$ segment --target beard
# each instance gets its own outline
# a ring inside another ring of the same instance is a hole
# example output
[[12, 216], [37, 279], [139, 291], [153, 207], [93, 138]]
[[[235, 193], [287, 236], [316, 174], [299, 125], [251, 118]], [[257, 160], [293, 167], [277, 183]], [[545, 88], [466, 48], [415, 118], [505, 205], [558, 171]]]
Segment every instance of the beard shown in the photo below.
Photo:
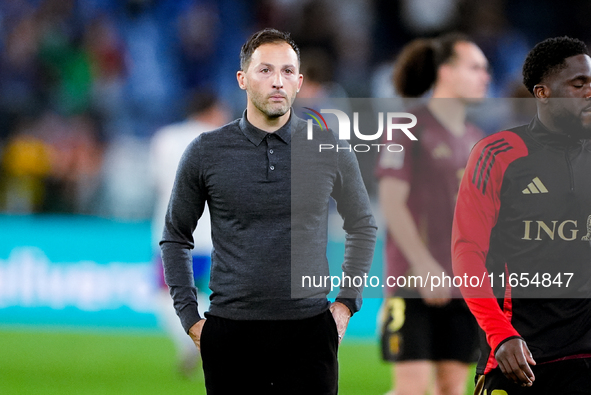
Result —
[[591, 139], [591, 125], [584, 125], [580, 117], [573, 114], [563, 114], [556, 117], [555, 120], [555, 124], [563, 133], [575, 138], [580, 139]]
[[269, 97], [259, 94], [253, 94], [251, 91], [250, 96], [252, 102], [255, 107], [269, 118], [278, 118], [286, 114], [290, 109], [294, 98], [286, 97], [286, 100], [284, 102], [276, 103], [270, 102]]
[[581, 111], [577, 112], [570, 111], [567, 107], [562, 106], [553, 110], [554, 125], [563, 133], [577, 139], [591, 139], [591, 123], [584, 124], [583, 120], [583, 114]]

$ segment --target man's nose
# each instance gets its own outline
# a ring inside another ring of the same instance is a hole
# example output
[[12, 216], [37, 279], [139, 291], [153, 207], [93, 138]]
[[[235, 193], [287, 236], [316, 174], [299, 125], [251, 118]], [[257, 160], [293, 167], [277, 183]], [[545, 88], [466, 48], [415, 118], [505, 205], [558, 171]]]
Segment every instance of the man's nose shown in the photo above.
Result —
[[283, 81], [282, 83], [281, 73], [275, 73], [273, 80], [273, 88], [275, 88], [279, 89], [283, 87]]

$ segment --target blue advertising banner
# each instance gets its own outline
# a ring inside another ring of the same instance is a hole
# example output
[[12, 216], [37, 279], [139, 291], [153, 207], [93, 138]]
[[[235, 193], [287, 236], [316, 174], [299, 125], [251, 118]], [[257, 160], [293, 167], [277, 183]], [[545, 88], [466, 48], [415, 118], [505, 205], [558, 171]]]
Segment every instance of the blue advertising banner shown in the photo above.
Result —
[[[95, 217], [42, 215], [26, 216], [0, 215], [0, 325], [40, 325], [54, 327], [160, 330], [156, 312], [158, 303], [159, 272], [153, 260], [150, 222], [122, 222]], [[364, 301], [364, 307], [351, 322], [348, 332], [351, 336], [366, 337], [375, 335], [376, 316], [382, 300], [370, 297]], [[339, 232], [335, 236], [329, 240], [327, 255], [331, 264], [331, 272], [338, 272], [344, 248]], [[381, 272], [380, 249], [376, 254], [378, 263], [371, 271]], [[336, 296], [336, 290], [328, 296]]]
[[150, 222], [126, 223], [92, 217], [74, 216], [6, 216], [0, 216], [0, 324], [37, 324], [67, 326], [157, 327], [154, 311], [154, 297], [157, 286], [157, 272], [152, 261]]

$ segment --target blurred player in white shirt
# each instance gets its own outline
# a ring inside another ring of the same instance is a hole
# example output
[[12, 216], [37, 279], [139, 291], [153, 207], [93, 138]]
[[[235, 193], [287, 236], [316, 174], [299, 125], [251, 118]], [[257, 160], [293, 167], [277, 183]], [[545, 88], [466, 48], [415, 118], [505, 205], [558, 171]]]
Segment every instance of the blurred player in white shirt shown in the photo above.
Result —
[[[160, 288], [157, 313], [159, 321], [175, 343], [181, 374], [188, 377], [194, 372], [199, 360], [198, 350], [179, 324], [167, 287], [164, 282], [160, 254], [159, 242], [162, 236], [165, 215], [173, 185], [178, 164], [183, 153], [190, 142], [203, 132], [215, 129], [227, 123], [230, 119], [229, 111], [215, 95], [209, 92], [197, 92], [190, 102], [188, 110], [189, 116], [185, 121], [163, 127], [154, 134], [150, 147], [150, 164], [156, 192], [156, 203], [152, 225], [152, 244]], [[208, 277], [212, 245], [209, 211], [206, 207], [197, 227], [194, 232], [193, 267], [195, 283], [200, 291], [198, 296], [199, 304], [207, 309], [208, 304]]]

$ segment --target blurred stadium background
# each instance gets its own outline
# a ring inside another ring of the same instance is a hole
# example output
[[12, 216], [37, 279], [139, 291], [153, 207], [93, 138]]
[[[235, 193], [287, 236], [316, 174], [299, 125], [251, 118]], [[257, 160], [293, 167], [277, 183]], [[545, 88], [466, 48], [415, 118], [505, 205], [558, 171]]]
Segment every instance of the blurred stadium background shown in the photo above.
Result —
[[[400, 48], [412, 38], [454, 30], [469, 33], [488, 56], [493, 76], [490, 97], [520, 97], [520, 70], [526, 52], [537, 42], [549, 36], [568, 35], [590, 42], [589, 18], [591, 2], [580, 0], [417, 0], [257, 0], [1, 0], [0, 5], [0, 393], [5, 394], [186, 394], [204, 394], [202, 376], [184, 379], [176, 373], [174, 348], [156, 320], [154, 296], [158, 287], [150, 229], [156, 196], [149, 166], [149, 139], [163, 126], [183, 119], [190, 97], [196, 92], [213, 91], [226, 105], [233, 117], [239, 117], [245, 105], [245, 94], [238, 89], [235, 78], [240, 47], [250, 34], [266, 25], [290, 31], [301, 48], [305, 81], [302, 97], [394, 97], [389, 81], [393, 59]], [[354, 318], [341, 351], [341, 394], [382, 394], [390, 388], [389, 368], [380, 362], [375, 323], [381, 299], [368, 299], [363, 310]], [[370, 195], [375, 195], [371, 156], [359, 157]], [[338, 256], [343, 244], [337, 231], [331, 242], [329, 256]], [[381, 274], [381, 249], [377, 250], [373, 273]]]

